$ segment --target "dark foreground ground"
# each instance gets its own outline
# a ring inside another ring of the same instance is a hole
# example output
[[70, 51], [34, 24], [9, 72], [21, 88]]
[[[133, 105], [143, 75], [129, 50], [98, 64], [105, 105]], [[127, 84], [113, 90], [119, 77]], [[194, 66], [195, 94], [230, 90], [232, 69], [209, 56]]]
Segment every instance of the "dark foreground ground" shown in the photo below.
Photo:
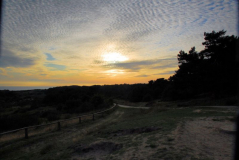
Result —
[[149, 109], [135, 108], [124, 108], [118, 107], [114, 112], [107, 116], [97, 120], [71, 126], [64, 128], [60, 131], [54, 131], [32, 137], [26, 140], [22, 139], [5, 142], [0, 142], [0, 159], [8, 160], [17, 159], [42, 159], [47, 160], [69, 159], [73, 160], [84, 159], [161, 159], [166, 160], [181, 159], [185, 160], [189, 159], [225, 160], [232, 159], [234, 143], [234, 123], [236, 112], [236, 108], [228, 107], [224, 108], [210, 107], [202, 107], [181, 105], [171, 102], [154, 102], [152, 103], [144, 103], [132, 104], [133, 106], [144, 107], [150, 107]]

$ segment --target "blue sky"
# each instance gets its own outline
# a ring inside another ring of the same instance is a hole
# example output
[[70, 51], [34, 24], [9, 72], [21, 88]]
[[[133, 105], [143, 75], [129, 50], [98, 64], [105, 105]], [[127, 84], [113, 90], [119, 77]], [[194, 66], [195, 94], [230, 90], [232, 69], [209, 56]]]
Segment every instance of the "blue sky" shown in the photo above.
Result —
[[228, 35], [237, 35], [237, 7], [238, 5], [236, 0], [140, 0], [122, 0], [118, 1], [112, 0], [51, 0], [45, 1], [19, 0], [9, 0], [3, 2], [2, 48], [0, 60], [0, 86], [48, 86], [71, 85], [113, 84], [118, 83], [147, 83], [150, 79], [165, 78], [173, 75], [178, 66], [177, 61], [177, 55], [180, 50], [188, 51], [191, 47], [195, 46], [197, 51], [202, 51], [203, 33], [213, 31], [226, 30]]

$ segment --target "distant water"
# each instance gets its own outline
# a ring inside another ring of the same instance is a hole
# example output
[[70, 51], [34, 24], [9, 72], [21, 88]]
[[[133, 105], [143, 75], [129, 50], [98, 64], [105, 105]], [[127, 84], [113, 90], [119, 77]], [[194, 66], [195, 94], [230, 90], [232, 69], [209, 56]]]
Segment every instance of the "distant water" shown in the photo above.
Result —
[[41, 89], [47, 89], [52, 87], [46, 86], [35, 86], [31, 87], [27, 86], [0, 86], [0, 90], [8, 90], [15, 91], [26, 90]]

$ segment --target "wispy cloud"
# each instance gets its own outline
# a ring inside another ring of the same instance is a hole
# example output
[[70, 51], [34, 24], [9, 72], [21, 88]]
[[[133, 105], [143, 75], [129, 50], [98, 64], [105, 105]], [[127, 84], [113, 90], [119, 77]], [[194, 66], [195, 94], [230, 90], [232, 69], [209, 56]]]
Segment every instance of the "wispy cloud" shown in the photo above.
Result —
[[43, 2], [41, 1], [35, 1], [24, 3], [20, 3], [14, 0], [5, 2], [5, 12], [3, 19], [4, 23], [3, 30], [3, 39], [10, 40], [15, 43], [23, 43], [25, 48], [29, 44], [33, 45], [36, 42], [50, 43], [48, 48], [55, 50], [58, 46], [51, 45], [53, 41], [63, 44], [62, 40], [69, 41], [68, 37], [75, 42], [85, 40], [92, 36], [102, 36], [102, 33], [111, 39], [121, 41], [122, 43], [126, 41], [132, 43], [144, 40], [147, 37], [154, 41], [163, 42], [167, 44], [171, 44], [176, 42], [178, 38], [182, 39], [188, 37], [195, 39], [193, 35], [207, 31], [223, 29], [235, 31], [236, 26], [230, 25], [236, 23], [237, 19], [236, 8], [237, 2], [233, 0], [223, 1], [214, 0], [210, 1], [186, 0], [164, 1], [153, 0], [151, 1], [130, 1], [126, 0], [116, 1], [110, 1], [100, 0], [92, 2], [93, 1], [60, 1], [62, 2], [54, 1]]
[[[161, 39], [169, 43], [173, 43], [171, 38], [179, 36], [190, 36], [192, 35], [191, 31], [195, 32], [200, 27], [200, 32], [202, 32], [202, 27], [207, 31], [212, 24], [215, 28], [215, 24], [221, 24], [217, 28], [232, 28], [231, 24], [222, 24], [220, 21], [225, 18], [223, 14], [227, 16], [232, 15], [231, 19], [224, 19], [231, 22], [235, 23], [237, 19], [236, 13], [233, 11], [235, 7], [235, 1], [232, 0], [228, 1], [200, 1], [194, 0], [190, 1], [184, 0], [177, 0], [172, 2], [170, 1], [136, 1], [132, 3], [128, 1], [118, 1], [114, 6], [121, 9], [115, 10], [117, 17], [115, 21], [112, 24], [105, 32], [111, 35], [115, 32], [119, 32], [123, 33], [123, 40], [128, 39], [131, 43], [133, 39], [134, 40], [139, 41], [143, 37], [147, 36], [153, 33], [158, 33], [155, 35], [168, 36]], [[171, 31], [171, 33], [167, 31]]]
[[156, 75], [171, 75], [175, 74], [175, 71], [167, 71], [165, 72], [159, 73], [157, 74], [153, 74]]
[[150, 75], [146, 75], [145, 74], [136, 76], [134, 77], [148, 77]]
[[171, 68], [177, 66], [177, 63], [176, 58], [167, 58], [163, 59], [154, 59], [138, 61], [131, 61], [127, 62], [111, 63], [103, 66], [107, 68], [112, 68], [123, 69], [135, 72], [140, 70], [143, 69], [160, 69]]
[[26, 57], [18, 55], [15, 53], [9, 50], [3, 49], [2, 48], [2, 53], [3, 53], [0, 58], [0, 67], [4, 67], [2, 68], [8, 67], [23, 68], [30, 67], [36, 64], [37, 63], [37, 59], [32, 57]]
[[161, 69], [172, 68], [176, 68], [177, 67], [177, 63], [173, 62], [175, 63], [166, 63], [157, 65], [151, 68], [152, 69]]

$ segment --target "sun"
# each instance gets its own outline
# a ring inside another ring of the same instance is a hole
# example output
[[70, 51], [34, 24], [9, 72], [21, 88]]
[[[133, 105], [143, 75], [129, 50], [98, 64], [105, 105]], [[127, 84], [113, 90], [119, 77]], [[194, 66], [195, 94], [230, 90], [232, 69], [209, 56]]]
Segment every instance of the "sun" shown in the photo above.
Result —
[[128, 60], [129, 59], [125, 56], [117, 52], [109, 52], [107, 53], [106, 53], [102, 55], [103, 61], [110, 63], [113, 63], [120, 62]]

